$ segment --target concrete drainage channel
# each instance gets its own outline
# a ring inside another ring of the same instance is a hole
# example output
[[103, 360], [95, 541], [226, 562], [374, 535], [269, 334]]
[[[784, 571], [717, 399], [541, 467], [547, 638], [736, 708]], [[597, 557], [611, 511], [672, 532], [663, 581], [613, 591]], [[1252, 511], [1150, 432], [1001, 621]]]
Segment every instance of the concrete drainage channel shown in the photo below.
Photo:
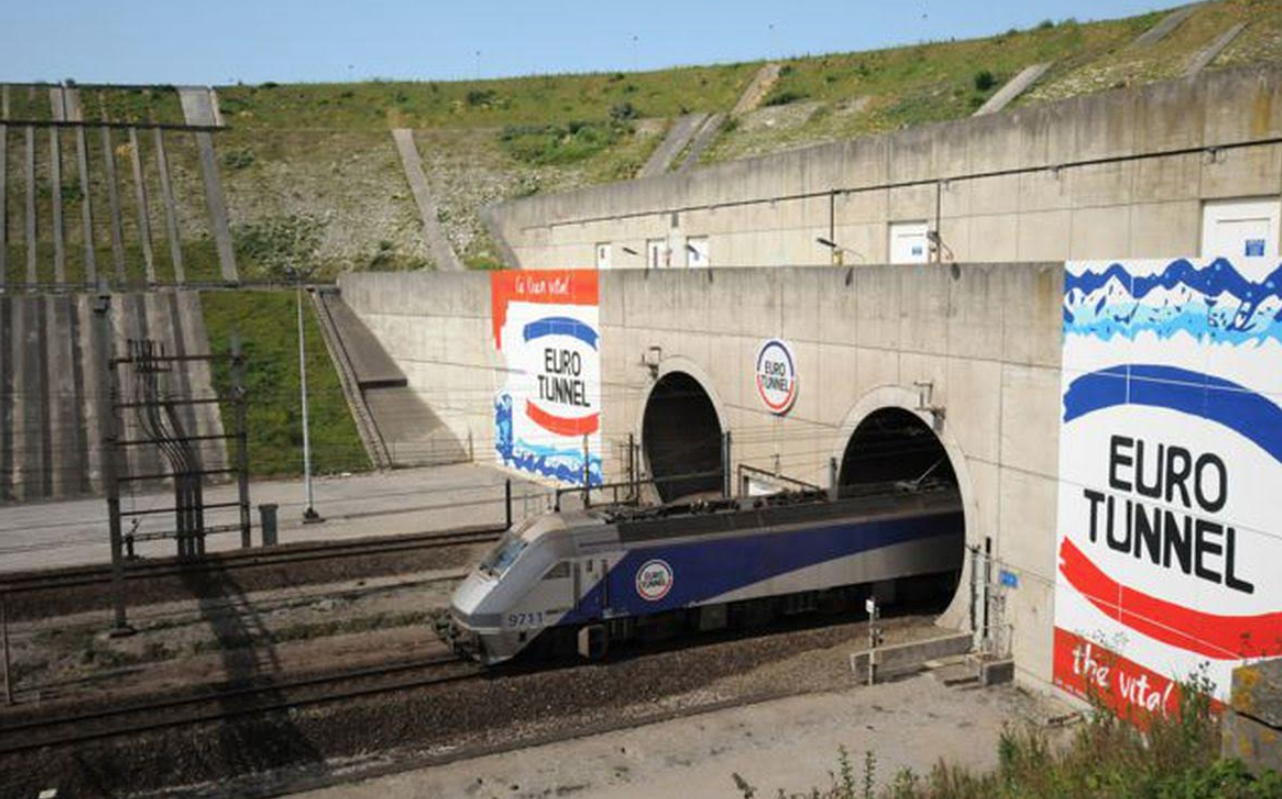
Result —
[[[267, 796], [394, 771], [662, 721], [787, 696], [853, 688], [849, 654], [863, 641], [864, 625], [849, 623], [692, 642], [666, 649], [626, 652], [608, 663], [506, 668], [449, 687], [425, 686], [239, 716], [221, 723], [205, 719], [183, 726], [100, 740], [73, 747], [52, 747], [0, 757], [1, 795], [34, 796], [50, 786], [77, 797], [118, 796], [124, 793]], [[879, 653], [906, 663], [957, 645], [958, 635], [942, 643], [930, 618], [908, 617], [886, 622], [887, 645]]]
[[1014, 665], [1012, 659], [987, 656], [973, 653], [974, 636], [969, 633], [953, 633], [911, 642], [862, 650], [850, 655], [850, 668], [857, 683], [871, 685], [877, 682], [901, 678], [924, 671], [933, 671], [945, 685], [975, 684], [989, 686], [1012, 682], [1014, 677]]

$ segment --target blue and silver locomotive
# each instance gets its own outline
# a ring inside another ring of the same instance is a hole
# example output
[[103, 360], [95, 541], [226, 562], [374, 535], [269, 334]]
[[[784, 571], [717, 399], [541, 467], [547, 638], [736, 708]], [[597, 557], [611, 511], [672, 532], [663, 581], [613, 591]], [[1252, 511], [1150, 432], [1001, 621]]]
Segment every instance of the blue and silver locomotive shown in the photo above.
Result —
[[879, 602], [894, 601], [895, 587], [943, 581], [950, 592], [962, 567], [964, 529], [960, 499], [952, 486], [900, 487], [835, 500], [820, 492], [722, 500], [644, 508], [608, 506], [542, 515], [512, 528], [454, 592], [450, 616], [439, 628], [455, 649], [489, 665], [503, 662], [528, 649], [577, 650], [586, 657], [601, 657], [611, 641], [666, 635], [678, 630], [704, 631], [760, 623], [776, 616], [850, 603], [875, 592]]

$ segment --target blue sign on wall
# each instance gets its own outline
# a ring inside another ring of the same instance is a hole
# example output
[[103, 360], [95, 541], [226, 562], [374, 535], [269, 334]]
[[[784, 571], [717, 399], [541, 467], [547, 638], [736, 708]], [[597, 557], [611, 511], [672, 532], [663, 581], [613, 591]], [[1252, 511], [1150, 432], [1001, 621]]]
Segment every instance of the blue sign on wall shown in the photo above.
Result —
[[1248, 257], [1263, 257], [1265, 254], [1265, 239], [1247, 239], [1245, 242], [1245, 255]]
[[1019, 587], [1019, 576], [1013, 572], [1003, 569], [1002, 569], [999, 576], [1001, 585], [1005, 587], [1014, 589]]

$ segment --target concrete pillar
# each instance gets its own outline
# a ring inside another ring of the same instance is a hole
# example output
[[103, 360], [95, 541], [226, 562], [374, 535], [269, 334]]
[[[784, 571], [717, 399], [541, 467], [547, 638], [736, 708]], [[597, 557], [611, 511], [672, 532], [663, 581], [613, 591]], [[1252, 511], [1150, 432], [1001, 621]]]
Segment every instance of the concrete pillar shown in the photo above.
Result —
[[77, 433], [82, 427], [76, 413], [78, 401], [75, 354], [71, 300], [68, 296], [46, 294], [40, 298], [46, 327], [44, 363], [47, 414], [46, 435], [49, 497], [64, 497], [78, 493], [83, 451]]
[[143, 174], [141, 156], [136, 128], [130, 127], [128, 131], [135, 196], [138, 215], [139, 235], [144, 261], [147, 285], [154, 285], [156, 281], [154, 258], [152, 248], [148, 197]]
[[50, 144], [49, 155], [50, 194], [52, 213], [52, 230], [54, 249], [54, 282], [59, 284], [66, 283], [66, 272], [62, 197], [61, 128], [52, 127], [48, 130]]
[[64, 332], [70, 352], [70, 361], [72, 369], [69, 418], [72, 425], [70, 436], [73, 448], [72, 465], [66, 485], [67, 494], [84, 494], [92, 491], [89, 476], [88, 455], [93, 444], [84, 410], [88, 404], [86, 400], [86, 373], [95, 371], [95, 364], [86, 362], [86, 353], [83, 345], [82, 328], [92, 327], [91, 318], [81, 316], [79, 297], [73, 295], [65, 299], [65, 313], [68, 325]]
[[76, 295], [76, 314], [79, 321], [78, 330], [79, 345], [83, 366], [84, 385], [81, 409], [87, 445], [86, 476], [91, 491], [105, 491], [102, 474], [104, 419], [101, 413], [107, 388], [102, 382], [102, 377], [106, 370], [102, 366], [103, 359], [107, 357], [107, 343], [99, 339], [93, 315], [93, 306], [96, 300], [93, 294]]
[[[203, 311], [198, 293], [187, 291], [175, 293], [175, 335], [181, 334], [187, 352], [194, 354], [204, 354], [212, 351], [203, 317]], [[188, 365], [187, 374], [189, 387], [194, 396], [212, 396], [214, 392], [212, 371], [208, 362], [194, 361]], [[211, 405], [196, 406], [196, 431], [201, 435], [223, 435], [225, 430], [219, 406]], [[226, 442], [214, 442], [203, 448], [202, 462], [206, 468], [213, 469], [225, 468], [228, 463]]]
[[38, 283], [37, 260], [36, 176], [36, 155], [35, 130], [33, 126], [28, 125], [25, 129], [26, 212], [24, 221], [26, 252], [26, 281], [29, 286]]
[[15, 467], [15, 459], [13, 450], [14, 436], [14, 405], [15, 401], [14, 370], [15, 357], [18, 344], [14, 334], [12, 308], [13, 298], [0, 293], [0, 500], [10, 500], [14, 499], [13, 486], [13, 471]]
[[239, 283], [224, 196], [217, 168], [212, 134], [203, 130], [195, 134], [204, 186], [211, 233], [214, 240], [218, 254], [222, 279], [228, 283]]
[[[167, 355], [182, 356], [194, 351], [188, 347], [181, 320], [181, 312], [177, 293], [169, 292], [162, 294], [148, 294], [149, 304], [154, 307], [154, 320], [153, 335], [164, 342]], [[179, 396], [188, 397], [193, 396], [190, 374], [192, 363], [178, 363], [168, 376], [167, 390]], [[181, 405], [175, 409], [186, 436], [201, 435], [201, 428], [198, 417], [204, 406]], [[204, 464], [203, 451], [206, 442], [198, 442], [194, 445], [198, 464]]]
[[[7, 165], [7, 125], [0, 124], [0, 294], [5, 290], [7, 278], [7, 248], [8, 244], [7, 231], [8, 224], [7, 215], [8, 174]], [[7, 117], [7, 102], [4, 116]]]
[[75, 132], [77, 167], [81, 192], [81, 218], [84, 253], [83, 270], [83, 282], [94, 286], [97, 282], [97, 275], [94, 231], [91, 200], [86, 131], [84, 127], [76, 127]]
[[125, 265], [122, 220], [119, 198], [115, 159], [110, 128], [104, 125], [100, 130], [104, 157], [105, 177], [107, 185], [110, 220], [110, 232], [115, 278], [117, 282], [123, 285], [127, 280]]
[[19, 500], [39, 499], [48, 495], [44, 490], [48, 451], [44, 444], [44, 436], [47, 426], [45, 407], [47, 395], [42, 384], [43, 366], [43, 305], [40, 296], [14, 297], [12, 305], [13, 323], [13, 433], [13, 455], [14, 497]]
[[157, 166], [165, 215], [166, 231], [171, 258], [173, 274], [173, 281], [177, 284], [185, 284], [185, 273], [176, 203], [172, 189], [163, 132], [159, 126], [153, 129], [156, 152]]

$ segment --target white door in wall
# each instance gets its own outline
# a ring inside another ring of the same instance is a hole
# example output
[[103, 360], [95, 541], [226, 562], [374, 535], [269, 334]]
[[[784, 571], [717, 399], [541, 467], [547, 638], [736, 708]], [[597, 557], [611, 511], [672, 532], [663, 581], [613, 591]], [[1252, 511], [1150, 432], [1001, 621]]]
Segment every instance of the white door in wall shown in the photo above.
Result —
[[599, 270], [607, 270], [611, 268], [612, 248], [611, 244], [607, 243], [597, 243], [595, 249], [595, 254], [596, 268]]
[[1225, 257], [1257, 277], [1276, 268], [1279, 257], [1279, 229], [1282, 205], [1276, 197], [1209, 201], [1203, 205], [1202, 258]]
[[926, 263], [929, 259], [929, 253], [927, 237], [928, 226], [926, 221], [913, 221], [911, 222], [892, 222], [889, 227], [889, 244], [888, 248], [890, 264]]
[[668, 251], [667, 244], [665, 239], [649, 239], [646, 246], [647, 256], [647, 267], [653, 269], [666, 268], [669, 266], [668, 259]]
[[687, 266], [691, 268], [706, 268], [710, 266], [710, 254], [709, 241], [707, 237], [693, 237], [686, 240]]

